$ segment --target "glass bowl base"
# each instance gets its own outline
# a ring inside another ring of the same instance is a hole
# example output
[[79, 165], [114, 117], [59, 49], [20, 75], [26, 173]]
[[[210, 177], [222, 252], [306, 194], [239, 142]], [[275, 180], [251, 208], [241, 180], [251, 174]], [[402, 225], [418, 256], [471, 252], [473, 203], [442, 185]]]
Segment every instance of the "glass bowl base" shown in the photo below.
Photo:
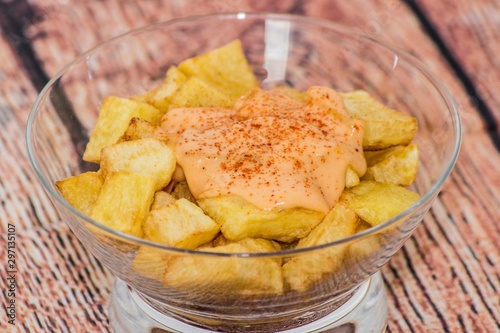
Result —
[[[363, 283], [348, 301], [334, 311], [315, 321], [299, 327], [279, 331], [283, 333], [359, 333], [363, 332], [380, 333], [385, 331], [387, 323], [387, 298], [380, 272], [378, 272], [369, 279]], [[203, 333], [220, 332], [201, 328], [185, 323], [166, 314], [155, 310], [148, 304], [134, 291], [129, 288], [123, 281], [116, 279], [113, 288], [108, 306], [110, 323], [115, 333], [135, 333], [140, 332], [161, 333], [165, 332], [172, 333]]]

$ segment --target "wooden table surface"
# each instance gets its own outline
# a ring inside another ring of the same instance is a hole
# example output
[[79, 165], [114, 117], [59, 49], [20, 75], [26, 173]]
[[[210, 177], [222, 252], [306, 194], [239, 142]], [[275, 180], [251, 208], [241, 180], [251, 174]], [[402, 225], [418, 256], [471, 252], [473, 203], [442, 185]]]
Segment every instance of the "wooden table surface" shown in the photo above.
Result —
[[[134, 28], [175, 17], [218, 11], [238, 11], [242, 10], [286, 12], [324, 18], [350, 25], [362, 32], [373, 33], [414, 54], [442, 79], [456, 100], [463, 123], [463, 143], [457, 165], [429, 213], [411, 238], [382, 271], [389, 298], [389, 332], [500, 332], [500, 127], [500, 2], [484, 0], [407, 0], [339, 1], [319, 0], [246, 1], [242, 0], [211, 1], [153, 0], [141, 1], [1, 0], [0, 6], [0, 283], [2, 308], [0, 312], [0, 332], [109, 332], [106, 305], [113, 277], [83, 247], [57, 214], [28, 162], [24, 134], [28, 114], [37, 94], [56, 71], [76, 56], [99, 42]], [[9, 324], [5, 309], [9, 299], [8, 234], [9, 225], [15, 227], [16, 309], [15, 326]]]

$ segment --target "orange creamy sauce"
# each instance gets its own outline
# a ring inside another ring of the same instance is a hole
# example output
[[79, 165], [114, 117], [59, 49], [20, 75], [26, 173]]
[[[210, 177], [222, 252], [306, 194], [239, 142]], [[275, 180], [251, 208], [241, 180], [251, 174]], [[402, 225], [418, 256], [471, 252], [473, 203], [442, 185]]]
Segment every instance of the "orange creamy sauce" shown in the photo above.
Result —
[[180, 108], [169, 111], [162, 120], [162, 129], [169, 133], [170, 143], [175, 152], [179, 169], [175, 175], [176, 180], [186, 179], [195, 198], [200, 198], [231, 194], [238, 195], [262, 209], [282, 209], [300, 207], [327, 213], [336, 203], [345, 186], [346, 169], [350, 165], [360, 176], [366, 172], [366, 163], [362, 150], [364, 127], [361, 121], [350, 118], [345, 111], [341, 97], [334, 90], [324, 87], [312, 87], [307, 90], [308, 103], [300, 103], [280, 92], [255, 89], [238, 100], [233, 108]]

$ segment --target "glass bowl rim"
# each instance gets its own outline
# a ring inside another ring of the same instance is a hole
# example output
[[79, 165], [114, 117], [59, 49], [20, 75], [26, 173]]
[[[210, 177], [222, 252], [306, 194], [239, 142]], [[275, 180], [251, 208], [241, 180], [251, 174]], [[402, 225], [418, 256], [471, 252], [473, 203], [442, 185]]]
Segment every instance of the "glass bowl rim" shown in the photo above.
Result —
[[[226, 257], [270, 257], [294, 255], [349, 243], [363, 238], [367, 238], [380, 232], [402, 219], [429, 200], [437, 193], [453, 169], [458, 157], [462, 138], [460, 118], [456, 104], [448, 90], [440, 80], [417, 58], [398, 47], [372, 34], [353, 31], [352, 27], [328, 20], [294, 14], [251, 12], [231, 12], [189, 16], [156, 23], [133, 29], [102, 42], [82, 53], [60, 69], [46, 84], [37, 97], [29, 113], [26, 128], [26, 137], [28, 157], [31, 165], [44, 188], [50, 195], [51, 200], [55, 199], [73, 214], [110, 235], [128, 243], [143, 245], [172, 252], [205, 256]], [[34, 122], [49, 91], [67, 71], [84, 59], [106, 46], [120, 41], [129, 37], [150, 31], [189, 22], [215, 19], [222, 20], [244, 20], [248, 18], [255, 19], [285, 21], [309, 25], [319, 28], [324, 28], [330, 31], [341, 34], [355, 36], [359, 39], [382, 47], [392, 52], [415, 68], [429, 80], [434, 86], [447, 106], [451, 114], [456, 135], [452, 154], [444, 171], [429, 189], [411, 206], [396, 216], [375, 226], [350, 236], [327, 243], [309, 247], [258, 253], [224, 253], [194, 250], [170, 246], [140, 238], [108, 227], [92, 219], [69, 204], [58, 191], [56, 191], [43, 175], [35, 159], [31, 133]]]

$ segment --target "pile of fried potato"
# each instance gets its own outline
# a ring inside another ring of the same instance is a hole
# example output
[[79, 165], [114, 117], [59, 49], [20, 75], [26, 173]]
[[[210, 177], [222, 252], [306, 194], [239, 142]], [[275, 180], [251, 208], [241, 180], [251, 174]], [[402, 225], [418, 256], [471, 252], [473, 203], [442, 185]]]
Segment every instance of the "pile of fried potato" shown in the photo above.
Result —
[[[103, 100], [98, 118], [82, 159], [101, 165], [99, 171], [85, 173], [56, 182], [62, 195], [70, 204], [93, 219], [113, 229], [168, 246], [220, 253], [251, 253], [277, 251], [292, 248], [303, 248], [332, 242], [381, 223], [399, 214], [419, 199], [419, 195], [405, 188], [415, 181], [419, 160], [418, 146], [412, 141], [417, 130], [417, 122], [415, 118], [388, 108], [375, 100], [365, 91], [340, 93], [346, 108], [351, 117], [363, 120], [365, 124], [363, 147], [368, 167], [366, 174], [361, 178], [349, 168], [346, 173], [346, 187], [339, 201], [327, 215], [301, 211], [299, 206], [296, 210], [265, 211], [237, 196], [207, 198], [197, 201], [190, 192], [188, 183], [171, 181], [176, 165], [175, 155], [168, 143], [168, 138], [159, 125], [164, 114], [177, 107], [232, 107], [237, 98], [259, 85], [246, 59], [240, 41], [234, 41], [210, 52], [190, 59], [169, 68], [161, 85], [141, 95], [129, 98], [110, 96]], [[166, 286], [186, 290], [198, 284], [202, 290], [229, 290], [240, 295], [279, 295], [288, 290], [305, 291], [328, 274], [332, 274], [343, 265], [346, 248], [333, 248], [302, 256], [293, 257], [285, 262], [278, 257], [237, 258], [227, 257], [211, 261], [205, 256], [168, 255], [151, 247], [140, 247], [137, 252], [132, 268], [147, 277], [160, 281]], [[299, 102], [307, 102], [307, 94], [288, 87], [275, 87]]]

